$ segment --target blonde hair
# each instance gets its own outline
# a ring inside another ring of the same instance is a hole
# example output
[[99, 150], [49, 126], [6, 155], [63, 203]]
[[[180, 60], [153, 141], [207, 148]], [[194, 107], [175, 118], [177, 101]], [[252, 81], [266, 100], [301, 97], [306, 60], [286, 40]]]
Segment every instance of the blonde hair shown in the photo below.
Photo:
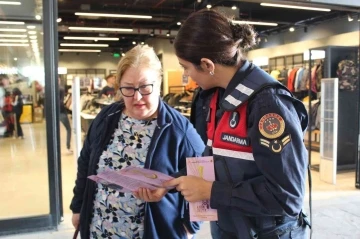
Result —
[[162, 79], [162, 68], [161, 63], [155, 52], [153, 48], [147, 45], [137, 45], [127, 52], [125, 54], [120, 60], [118, 64], [117, 71], [117, 80], [116, 78], [117, 85], [120, 85], [121, 80], [124, 73], [131, 67], [138, 68], [142, 67], [151, 69], [157, 72], [158, 79], [157, 79], [160, 83]]

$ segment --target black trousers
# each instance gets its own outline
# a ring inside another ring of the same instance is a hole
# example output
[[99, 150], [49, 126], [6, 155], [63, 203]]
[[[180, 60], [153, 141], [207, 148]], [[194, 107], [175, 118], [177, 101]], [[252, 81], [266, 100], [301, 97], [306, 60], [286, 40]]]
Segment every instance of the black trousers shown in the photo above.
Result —
[[20, 118], [22, 114], [23, 113], [15, 113], [15, 121], [17, 132], [17, 137], [21, 137], [25, 136], [23, 134], [22, 128], [20, 122]]

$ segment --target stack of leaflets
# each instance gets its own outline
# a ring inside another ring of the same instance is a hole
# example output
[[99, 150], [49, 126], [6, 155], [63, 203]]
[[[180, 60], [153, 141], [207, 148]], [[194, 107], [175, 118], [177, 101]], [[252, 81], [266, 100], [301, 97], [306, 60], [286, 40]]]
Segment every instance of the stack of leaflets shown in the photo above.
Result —
[[147, 189], [154, 190], [158, 188], [163, 188], [162, 184], [166, 181], [172, 180], [174, 178], [165, 174], [152, 170], [138, 167], [134, 166], [130, 166], [118, 171], [113, 171], [107, 170], [96, 175], [92, 175], [88, 177], [90, 179], [96, 182], [104, 185], [121, 192], [127, 193], [137, 191], [141, 188], [145, 188]]

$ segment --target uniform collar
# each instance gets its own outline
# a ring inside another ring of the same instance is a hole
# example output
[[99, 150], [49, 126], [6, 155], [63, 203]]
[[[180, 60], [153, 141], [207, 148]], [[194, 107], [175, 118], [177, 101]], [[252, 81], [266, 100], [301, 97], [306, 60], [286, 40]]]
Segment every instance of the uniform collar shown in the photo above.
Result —
[[242, 65], [235, 74], [229, 83], [221, 100], [220, 104], [223, 109], [224, 109], [228, 108], [224, 106], [224, 99], [228, 96], [232, 94], [237, 86], [242, 82], [251, 71], [252, 67], [253, 69], [253, 64], [246, 60], [244, 60]]

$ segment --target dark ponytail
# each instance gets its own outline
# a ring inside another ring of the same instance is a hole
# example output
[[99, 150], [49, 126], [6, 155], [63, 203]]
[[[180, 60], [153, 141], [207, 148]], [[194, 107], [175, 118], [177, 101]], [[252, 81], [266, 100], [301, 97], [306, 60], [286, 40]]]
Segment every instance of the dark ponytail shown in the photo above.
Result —
[[231, 19], [216, 11], [204, 9], [190, 15], [189, 17], [181, 27], [175, 39], [174, 44], [176, 55], [180, 58], [190, 62], [196, 66], [200, 65], [201, 58], [207, 58], [215, 63], [230, 66], [236, 66], [243, 57], [243, 51], [253, 47], [256, 43], [256, 35], [252, 27], [248, 25], [241, 25], [232, 23]]
[[233, 33], [233, 37], [235, 42], [238, 42], [238, 47], [246, 50], [251, 48], [255, 46], [257, 42], [256, 41], [256, 37], [257, 35], [254, 30], [253, 27], [247, 24], [235, 24], [231, 22], [230, 25], [231, 28]]

